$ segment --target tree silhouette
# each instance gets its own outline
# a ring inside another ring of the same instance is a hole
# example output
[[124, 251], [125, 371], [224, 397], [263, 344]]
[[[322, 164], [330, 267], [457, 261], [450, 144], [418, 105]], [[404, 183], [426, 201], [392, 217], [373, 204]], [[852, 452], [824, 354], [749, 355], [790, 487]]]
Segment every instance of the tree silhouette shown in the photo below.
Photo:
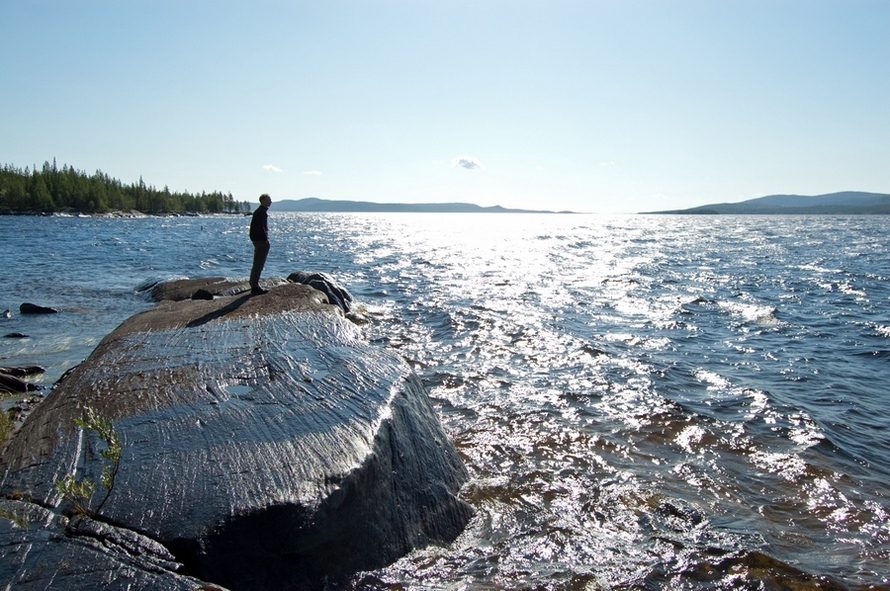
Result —
[[137, 184], [126, 185], [98, 170], [91, 176], [65, 164], [59, 169], [54, 158], [52, 164], [45, 162], [39, 171], [37, 167], [21, 169], [8, 164], [0, 167], [0, 212], [19, 212], [50, 213], [64, 211], [71, 211], [87, 213], [105, 213], [111, 211], [138, 211], [151, 214], [180, 213], [248, 213], [251, 209], [249, 202], [237, 202], [230, 193], [226, 194], [217, 191], [210, 193], [203, 192], [199, 195], [186, 192], [171, 192], [166, 185], [162, 191], [146, 185], [141, 175]]

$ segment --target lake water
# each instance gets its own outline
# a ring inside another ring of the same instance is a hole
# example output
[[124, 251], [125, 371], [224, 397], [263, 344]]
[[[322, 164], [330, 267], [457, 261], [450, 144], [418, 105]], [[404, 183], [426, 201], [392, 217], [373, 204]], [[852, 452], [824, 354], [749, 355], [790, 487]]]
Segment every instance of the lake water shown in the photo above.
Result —
[[[849, 587], [890, 589], [890, 403], [890, 216], [709, 217], [479, 214], [282, 214], [272, 207], [269, 220], [273, 244], [265, 274], [284, 276], [295, 270], [327, 271], [361, 300], [371, 321], [362, 327], [370, 341], [399, 352], [418, 372], [472, 476], [461, 494], [477, 511], [465, 532], [450, 547], [421, 549], [387, 568], [355, 579], [356, 589], [731, 589], [779, 588], [780, 561], [817, 577], [831, 577]], [[130, 315], [151, 305], [138, 290], [162, 278], [209, 276], [246, 277], [252, 256], [245, 217], [110, 219], [0, 216], [0, 311], [10, 307], [12, 318], [0, 318], [0, 334], [22, 332], [29, 339], [0, 338], [0, 364], [42, 364], [49, 370], [42, 380], [47, 385], [88, 355], [102, 337]], [[21, 316], [17, 306], [26, 301], [59, 308], [61, 315]]]

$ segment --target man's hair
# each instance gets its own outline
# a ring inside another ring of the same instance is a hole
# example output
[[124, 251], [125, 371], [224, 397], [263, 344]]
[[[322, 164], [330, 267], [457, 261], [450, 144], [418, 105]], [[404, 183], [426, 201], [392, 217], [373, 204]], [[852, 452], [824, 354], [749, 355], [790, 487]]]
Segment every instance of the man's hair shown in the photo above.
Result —
[[271, 198], [269, 194], [264, 193], [259, 197], [259, 201], [261, 202], [265, 199], [270, 199], [271, 201]]

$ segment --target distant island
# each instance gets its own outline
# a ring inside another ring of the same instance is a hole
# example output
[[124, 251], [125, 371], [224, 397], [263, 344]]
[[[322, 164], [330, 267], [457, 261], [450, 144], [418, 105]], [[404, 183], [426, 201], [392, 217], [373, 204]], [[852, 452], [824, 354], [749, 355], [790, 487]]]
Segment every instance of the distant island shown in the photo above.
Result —
[[361, 201], [337, 200], [328, 200], [316, 198], [306, 198], [297, 200], [281, 200], [275, 201], [273, 208], [278, 211], [287, 212], [336, 212], [362, 213], [376, 212], [395, 213], [401, 212], [420, 213], [574, 213], [567, 211], [556, 212], [543, 210], [510, 209], [499, 206], [482, 207], [474, 204], [457, 202], [449, 203], [429, 203], [417, 204], [395, 203], [380, 203]]
[[772, 195], [748, 200], [736, 203], [725, 203], [706, 205], [687, 209], [647, 212], [641, 213], [660, 214], [744, 214], [751, 215], [802, 214], [866, 215], [871, 214], [890, 214], [890, 194], [848, 191], [814, 196], [788, 195]]

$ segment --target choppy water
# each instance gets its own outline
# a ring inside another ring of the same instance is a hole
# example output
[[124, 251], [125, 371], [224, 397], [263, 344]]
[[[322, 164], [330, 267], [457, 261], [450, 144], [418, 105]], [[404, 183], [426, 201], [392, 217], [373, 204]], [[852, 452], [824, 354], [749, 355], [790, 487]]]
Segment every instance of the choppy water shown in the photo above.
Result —
[[[357, 588], [494, 589], [690, 589], [781, 588], [778, 571], [762, 554], [814, 575], [832, 577], [850, 587], [890, 589], [890, 410], [887, 391], [890, 366], [890, 217], [718, 217], [444, 214], [276, 214], [272, 209], [273, 246], [266, 274], [285, 275], [299, 269], [327, 271], [343, 282], [370, 310], [369, 339], [401, 353], [419, 373], [472, 475], [461, 495], [477, 510], [468, 528], [451, 547], [423, 549], [354, 583]], [[149, 305], [135, 290], [150, 281], [177, 276], [247, 275], [251, 254], [244, 218], [97, 219], [0, 217], [0, 309], [12, 308], [13, 318], [0, 320], [0, 333], [29, 333], [29, 339], [0, 339], [0, 364], [37, 363], [49, 366], [46, 383], [89, 354], [97, 341], [129, 315]], [[63, 315], [25, 318], [16, 312], [23, 300], [58, 307]]]

